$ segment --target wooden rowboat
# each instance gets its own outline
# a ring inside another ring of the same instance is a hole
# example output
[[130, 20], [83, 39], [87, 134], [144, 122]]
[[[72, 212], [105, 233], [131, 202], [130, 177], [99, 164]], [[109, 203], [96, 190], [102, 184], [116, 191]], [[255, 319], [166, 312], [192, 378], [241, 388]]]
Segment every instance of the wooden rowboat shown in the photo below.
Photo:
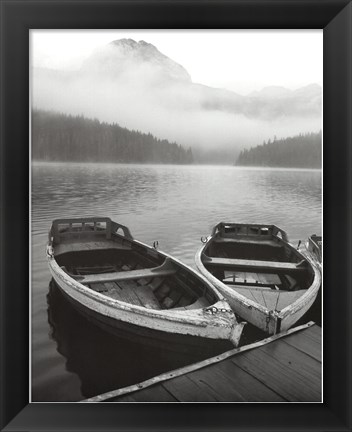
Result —
[[206, 279], [184, 264], [172, 257], [134, 239], [128, 228], [110, 220], [109, 218], [60, 219], [53, 221], [49, 234], [47, 256], [50, 270], [55, 281], [70, 301], [80, 310], [105, 326], [114, 327], [127, 332], [135, 332], [170, 343], [172, 334], [182, 338], [183, 343], [186, 339], [192, 346], [201, 340], [205, 341], [214, 340], [231, 341], [232, 345], [238, 346], [244, 323], [237, 323], [235, 315], [223, 297]]
[[234, 311], [245, 320], [269, 334], [274, 334], [288, 329], [303, 316], [312, 305], [317, 295], [321, 282], [321, 276], [316, 264], [309, 257], [305, 257], [289, 243], [285, 232], [274, 225], [225, 223], [218, 223], [196, 255], [196, 264], [200, 272], [226, 297]]

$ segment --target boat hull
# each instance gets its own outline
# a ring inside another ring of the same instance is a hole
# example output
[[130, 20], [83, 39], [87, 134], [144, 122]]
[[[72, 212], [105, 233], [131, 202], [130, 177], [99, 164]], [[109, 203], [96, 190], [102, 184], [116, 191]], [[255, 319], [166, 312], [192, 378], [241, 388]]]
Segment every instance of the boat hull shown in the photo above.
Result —
[[[80, 304], [82, 308], [86, 309], [88, 314], [93, 312], [95, 316], [100, 316], [102, 320], [117, 324], [119, 321], [135, 325], [136, 327], [140, 327], [158, 331], [162, 333], [188, 335], [212, 339], [230, 339], [234, 329], [229, 327], [226, 318], [222, 320], [215, 316], [213, 323], [208, 320], [212, 317], [205, 312], [193, 311], [174, 313], [159, 311], [154, 311], [106, 298], [98, 293], [93, 292], [89, 293], [87, 289], [69, 277], [63, 272], [56, 268], [58, 264], [52, 263], [49, 267], [54, 280], [64, 293], [76, 303]], [[218, 307], [226, 306], [221, 302], [219, 302]]]
[[[227, 300], [234, 311], [244, 320], [265, 332], [271, 335], [287, 330], [295, 324], [312, 306], [318, 294], [321, 284], [321, 278], [320, 273], [316, 265], [308, 255], [305, 258], [314, 271], [314, 277], [310, 287], [306, 291], [303, 295], [280, 311], [271, 310], [231, 289], [231, 285], [225, 284], [208, 271], [203, 262], [204, 253], [216, 236], [214, 230], [212, 235], [208, 237], [204, 245], [197, 251], [195, 259], [196, 265], [200, 273], [210, 281]], [[280, 241], [285, 241], [290, 248], [295, 249], [284, 240], [280, 239]]]
[[127, 340], [127, 341], [144, 345], [159, 349], [163, 351], [180, 355], [195, 356], [193, 355], [201, 356], [214, 355], [233, 348], [233, 343], [226, 339], [212, 339], [184, 334], [171, 333], [163, 331], [156, 330], [120, 320], [103, 314], [85, 306], [81, 302], [76, 300], [65, 291], [55, 282], [56, 285], [62, 294], [65, 300], [69, 302], [76, 311], [82, 316], [96, 326], [115, 337]]

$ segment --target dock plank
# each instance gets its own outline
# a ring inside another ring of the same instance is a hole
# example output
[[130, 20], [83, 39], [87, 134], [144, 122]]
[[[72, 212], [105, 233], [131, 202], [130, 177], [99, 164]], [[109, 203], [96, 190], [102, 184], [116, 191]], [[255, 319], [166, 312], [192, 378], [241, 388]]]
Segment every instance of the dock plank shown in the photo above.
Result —
[[299, 337], [302, 336], [298, 334], [296, 338], [289, 338], [289, 337], [283, 341], [284, 343], [289, 345], [308, 355], [309, 355], [321, 363], [322, 359], [321, 345], [314, 341], [310, 340], [305, 337]]
[[321, 378], [321, 363], [315, 359], [313, 359], [307, 354], [290, 345], [284, 344], [283, 341], [280, 344], [263, 346], [261, 352], [270, 357], [277, 359], [284, 365], [289, 369], [297, 370], [309, 380], [310, 378], [314, 383], [316, 378]]
[[211, 402], [215, 402], [217, 401], [216, 397], [209, 392], [207, 392], [204, 388], [200, 387], [193, 381], [187, 376], [181, 376], [176, 379], [170, 380], [163, 383], [164, 388], [165, 388], [176, 398], [180, 401], [189, 402], [191, 401], [196, 402], [204, 402], [206, 401]]
[[242, 402], [246, 400], [237, 390], [235, 385], [233, 385], [233, 382], [229, 382], [228, 377], [217, 370], [212, 372], [206, 368], [195, 372], [189, 375], [190, 379], [196, 383], [199, 387], [203, 387], [206, 392], [211, 391], [217, 401], [223, 401], [221, 402], [231, 401]]
[[161, 401], [166, 402], [178, 402], [178, 400], [173, 396], [162, 386], [155, 385], [150, 388], [141, 390], [121, 397], [120, 402], [157, 402]]
[[[305, 402], [321, 402], [321, 363], [318, 351], [321, 347], [321, 338], [317, 337], [321, 334], [321, 328], [310, 322], [298, 327], [243, 347], [237, 348], [203, 361], [159, 375], [141, 383], [103, 394], [86, 400], [92, 402], [108, 400], [121, 401], [170, 401], [170, 397], [176, 401], [185, 402], [213, 402], [218, 401], [237, 402], [278, 402], [282, 401]], [[314, 339], [314, 349], [309, 347]], [[167, 393], [156, 389], [163, 388]]]
[[274, 402], [279, 401], [286, 401], [283, 397], [276, 393], [261, 382], [231, 362], [231, 360], [226, 360], [219, 363], [217, 368], [209, 368], [201, 369], [190, 374], [192, 380], [196, 379], [205, 381], [215, 389], [217, 389], [221, 401], [267, 401], [269, 400]]
[[[308, 328], [304, 333], [297, 333], [294, 338], [289, 335], [282, 341], [292, 346], [309, 355], [317, 360], [321, 362], [322, 353], [321, 350], [321, 330], [318, 326]], [[315, 327], [319, 330], [317, 333]]]
[[320, 327], [316, 326], [312, 326], [309, 330], [311, 331], [307, 332], [307, 337], [309, 337], [313, 340], [319, 343], [321, 343], [322, 338], [321, 329]]
[[[304, 372], [309, 369], [305, 367], [305, 371], [300, 371], [293, 367], [289, 367], [280, 360], [271, 356], [268, 360], [268, 356], [263, 355], [263, 351], [261, 349], [244, 353], [240, 356], [235, 356], [230, 360], [237, 365], [277, 393], [289, 401], [321, 401], [321, 380], [319, 376], [312, 377], [309, 370], [308, 377]], [[317, 366], [319, 362], [315, 361], [316, 365], [313, 364], [314, 360], [307, 356], [311, 360], [310, 365], [314, 370]]]

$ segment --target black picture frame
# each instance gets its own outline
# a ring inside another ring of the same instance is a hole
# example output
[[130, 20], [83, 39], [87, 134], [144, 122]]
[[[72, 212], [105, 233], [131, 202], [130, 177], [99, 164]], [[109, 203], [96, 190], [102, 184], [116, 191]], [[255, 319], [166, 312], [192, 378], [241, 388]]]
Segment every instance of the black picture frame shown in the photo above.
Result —
[[[66, 431], [159, 430], [180, 431], [215, 430], [346, 431], [351, 430], [351, 174], [351, 63], [352, 47], [351, 28], [352, 6], [349, 0], [249, 0], [158, 1], [152, 0], [102, 1], [1, 0], [1, 250], [1, 411], [0, 426], [3, 431]], [[324, 245], [324, 308], [323, 324], [324, 346], [323, 369], [323, 403], [251, 404], [103, 404], [29, 403], [29, 261], [29, 132], [29, 29], [56, 29], [61, 28], [80, 29], [97, 28], [248, 29], [324, 29], [324, 144], [323, 185]]]

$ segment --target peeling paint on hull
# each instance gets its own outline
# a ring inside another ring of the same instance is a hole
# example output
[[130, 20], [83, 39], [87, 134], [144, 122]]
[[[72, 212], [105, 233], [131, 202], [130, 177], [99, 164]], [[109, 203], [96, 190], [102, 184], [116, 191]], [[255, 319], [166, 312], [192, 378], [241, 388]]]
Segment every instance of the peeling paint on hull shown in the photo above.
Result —
[[[222, 282], [208, 271], [203, 262], [205, 251], [220, 234], [220, 228], [226, 225], [225, 223], [219, 223], [213, 230], [212, 235], [208, 237], [203, 245], [197, 252], [195, 257], [196, 265], [201, 274], [209, 280], [224, 296], [228, 301], [233, 310], [243, 319], [265, 332], [271, 335], [287, 330], [295, 324], [310, 308], [313, 304], [316, 298], [321, 285], [321, 275], [319, 269], [314, 261], [307, 255], [304, 256], [286, 241], [282, 239], [278, 239], [279, 243], [283, 244], [294, 253], [298, 255], [308, 263], [314, 275], [311, 284], [299, 298], [279, 311], [271, 310], [241, 294]], [[244, 226], [247, 224], [228, 224], [229, 226], [234, 225]], [[246, 241], [243, 238], [242, 244]], [[259, 224], [255, 226], [263, 226]]]
[[145, 345], [162, 349], [164, 351], [186, 354], [191, 354], [195, 352], [204, 355], [214, 355], [229, 349], [232, 349], [234, 345], [229, 340], [221, 339], [212, 339], [181, 334], [182, 335], [149, 329], [133, 324], [110, 318], [85, 307], [68, 295], [58, 286], [63, 296], [75, 309], [79, 313], [98, 327], [114, 336]]
[[[170, 336], [175, 335], [179, 337], [191, 338], [192, 345], [197, 344], [196, 339], [207, 341], [221, 341], [238, 346], [244, 323], [237, 323], [235, 315], [226, 301], [207, 280], [186, 265], [164, 253], [158, 251], [131, 238], [123, 238], [123, 242], [133, 244], [150, 254], [155, 255], [164, 260], [169, 259], [173, 261], [176, 267], [191, 274], [199, 280], [202, 285], [207, 284], [208, 289], [213, 292], [217, 301], [212, 305], [217, 311], [213, 314], [203, 308], [185, 310], [167, 309], [151, 309], [115, 299], [91, 289], [69, 275], [58, 263], [55, 258], [55, 248], [50, 240], [47, 250], [49, 268], [56, 283], [67, 297], [90, 317], [94, 317], [96, 321], [109, 327], [118, 329], [125, 324], [129, 326], [128, 331], [135, 330], [135, 333], [154, 332], [154, 336], [159, 339], [169, 340]], [[114, 232], [108, 232], [108, 243], [120, 241]], [[70, 220], [70, 224], [77, 224], [77, 220]], [[79, 223], [85, 223], [85, 219], [80, 219]], [[108, 225], [110, 230], [111, 220]], [[91, 233], [93, 238], [96, 233]], [[52, 239], [50, 233], [48, 239]]]

